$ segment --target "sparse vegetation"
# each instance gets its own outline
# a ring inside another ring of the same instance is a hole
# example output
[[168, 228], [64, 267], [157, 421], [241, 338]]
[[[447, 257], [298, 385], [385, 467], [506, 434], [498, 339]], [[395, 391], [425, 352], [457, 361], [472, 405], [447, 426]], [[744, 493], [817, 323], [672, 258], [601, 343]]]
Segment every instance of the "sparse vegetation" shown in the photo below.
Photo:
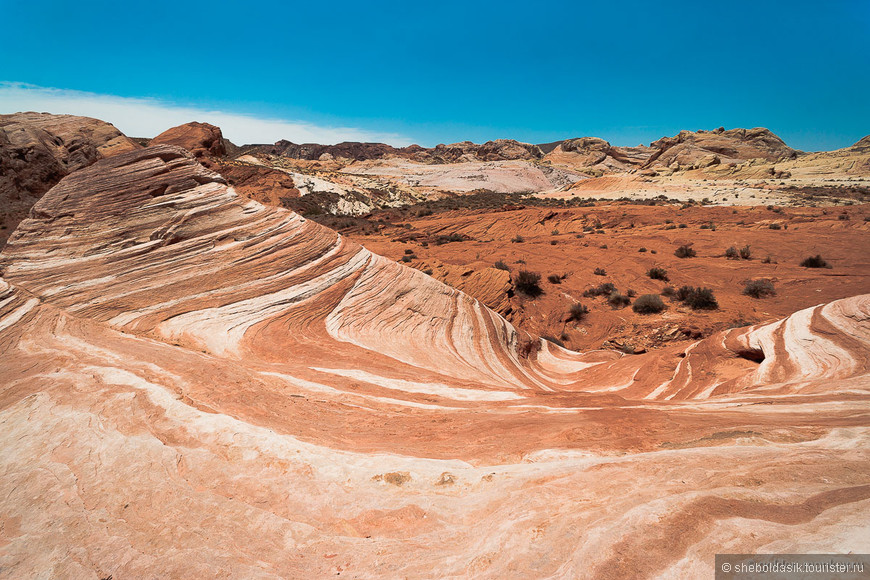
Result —
[[660, 267], [652, 267], [647, 272], [648, 277], [655, 280], [669, 281], [669, 278], [665, 269]]
[[518, 234], [513, 238], [511, 240], [512, 243], [521, 243], [525, 242], [525, 241], [524, 237]]
[[554, 274], [550, 274], [547, 278], [550, 283], [555, 284], [560, 284], [562, 279], [559, 275]]
[[510, 266], [502, 260], [499, 260], [494, 263], [494, 268], [501, 270], [510, 272], [511, 270]]
[[520, 270], [515, 276], [513, 282], [516, 289], [523, 294], [530, 297], [535, 297], [539, 296], [544, 292], [540, 286], [541, 275], [538, 273], [532, 272], [525, 270]]
[[812, 256], [805, 259], [799, 265], [806, 268], [832, 268], [821, 256], [817, 254], [816, 256]]
[[708, 288], [684, 286], [675, 292], [675, 297], [678, 301], [682, 302], [694, 310], [713, 310], [718, 308], [718, 303], [713, 294], [712, 290]]
[[606, 276], [606, 270], [602, 268], [596, 268], [593, 273], [594, 273], [594, 275], [602, 276]]
[[569, 321], [573, 320], [578, 322], [584, 318], [589, 312], [588, 308], [584, 305], [578, 302], [571, 305], [569, 312]]
[[767, 279], [759, 279], [757, 280], [751, 280], [746, 282], [743, 292], [743, 294], [756, 298], [763, 298], [777, 294], [776, 293], [773, 283]]
[[646, 314], [659, 313], [665, 309], [665, 305], [661, 298], [655, 294], [645, 294], [636, 299], [632, 307], [633, 311], [637, 313]]
[[643, 247], [640, 247], [638, 250], [638, 252], [644, 253], [642, 252], [647, 252], [647, 248]]
[[751, 249], [749, 245], [746, 245], [741, 248], [740, 247], [739, 254], [741, 259], [745, 259], [747, 260], [751, 258]]
[[452, 242], [461, 242], [465, 240], [464, 236], [460, 234], [456, 233], [452, 233], [448, 235], [440, 235], [435, 238], [434, 243], [437, 245], [441, 245]]
[[609, 282], [605, 282], [596, 287], [588, 289], [583, 293], [583, 297], [595, 297], [605, 295], [609, 295], [617, 291], [615, 285]]
[[675, 250], [674, 255], [679, 258], [687, 258], [696, 256], [696, 251], [687, 245], [683, 245]]
[[631, 301], [629, 297], [618, 292], [619, 291], [615, 291], [610, 294], [607, 300], [610, 305], [614, 308], [622, 308], [629, 305]]
[[737, 249], [734, 246], [728, 247], [725, 252], [725, 258], [735, 260], [739, 259], [739, 253]]
[[782, 226], [778, 223], [772, 223], [767, 227], [772, 230], [781, 230], [782, 228]]

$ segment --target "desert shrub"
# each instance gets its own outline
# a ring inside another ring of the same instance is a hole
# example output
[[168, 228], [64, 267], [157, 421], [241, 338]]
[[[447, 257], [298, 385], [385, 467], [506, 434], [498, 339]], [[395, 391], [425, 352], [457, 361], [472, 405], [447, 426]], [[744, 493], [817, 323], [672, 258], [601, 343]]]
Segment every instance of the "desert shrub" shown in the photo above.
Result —
[[683, 286], [675, 290], [674, 297], [677, 300], [681, 302], [685, 301], [692, 292], [694, 287], [688, 286]]
[[434, 241], [435, 245], [441, 245], [452, 242], [461, 242], [466, 239], [460, 234], [456, 233], [452, 233], [448, 235], [438, 235]]
[[637, 292], [634, 290], [629, 288], [626, 292], [625, 294], [630, 298], [633, 298], [637, 296]]
[[782, 229], [782, 226], [778, 223], [772, 223], [767, 227], [772, 230], [778, 230]]
[[414, 250], [412, 249], [405, 249], [403, 254], [410, 255], [414, 254]]
[[647, 252], [647, 249], [644, 247], [640, 247], [638, 250], [638, 252]]
[[412, 254], [410, 255], [404, 255], [401, 259], [402, 262], [407, 263], [411, 262], [416, 256]]
[[675, 297], [682, 302], [694, 310], [711, 309], [709, 310], [718, 309], [718, 303], [713, 294], [712, 289], [699, 287], [695, 288], [690, 286], [682, 286], [676, 293]]
[[746, 282], [743, 292], [743, 294], [756, 298], [762, 298], [774, 295], [776, 294], [773, 283], [769, 280], [765, 279], [761, 279], [757, 280], [751, 280]]
[[505, 271], [511, 271], [510, 266], [503, 261], [499, 260], [494, 263], [494, 268]]
[[514, 287], [520, 292], [531, 297], [536, 297], [544, 293], [540, 286], [541, 275], [537, 273], [525, 270], [521, 270], [514, 276]]
[[843, 214], [839, 214], [838, 219], [842, 221], [849, 220], [849, 215], [846, 213], [841, 213]]
[[630, 304], [631, 301], [629, 297], [618, 292], [614, 290], [614, 292], [610, 294], [607, 300], [610, 305], [614, 308], [622, 308]]
[[659, 313], [665, 309], [665, 304], [659, 296], [655, 294], [645, 294], [636, 299], [632, 307], [634, 312], [644, 314]]
[[710, 223], [702, 224], [700, 227], [700, 229], [708, 229], [715, 230], [715, 226], [711, 221]]
[[679, 258], [687, 258], [696, 256], [696, 251], [687, 245], [683, 245], [675, 250], [674, 255]]
[[762, 261], [763, 265], [764, 264], [776, 263], [772, 258], [770, 255], [767, 255]]
[[677, 226], [673, 224], [669, 224], [671, 225], [667, 225], [664, 229], [666, 230], [670, 230], [677, 229]]
[[648, 277], [655, 280], [669, 281], [669, 278], [665, 269], [660, 267], [652, 267], [647, 272]]
[[667, 286], [661, 291], [661, 295], [671, 298], [675, 297], [676, 295], [676, 290], [675, 288], [671, 286]]
[[550, 245], [554, 245], [554, 246], [558, 244], [558, 241], [556, 240], [551, 240], [550, 243]]
[[605, 244], [603, 244], [599, 247], [602, 249], [608, 249], [608, 246]]
[[815, 255], [817, 256], [812, 256], [805, 259], [799, 265], [806, 268], [830, 268], [829, 264], [819, 255]]
[[548, 335], [543, 335], [541, 338], [547, 341], [557, 345], [563, 348], [565, 348], [565, 344], [559, 339], [555, 337]]
[[555, 284], [560, 284], [562, 279], [559, 275], [554, 274], [550, 274], [547, 278], [550, 283]]
[[425, 269], [427, 270], [423, 270], [423, 273], [431, 276], [433, 274], [433, 270], [431, 269]]
[[518, 234], [513, 238], [511, 240], [512, 243], [522, 243], [525, 241], [524, 237]]
[[606, 270], [602, 268], [596, 268], [593, 273], [596, 275], [601, 276], [605, 276], [606, 274]]
[[551, 235], [555, 236], [560, 234], [558, 229], [554, 229], [551, 231]]
[[688, 227], [687, 224], [682, 223], [678, 225], [678, 228], [683, 229], [687, 228]]
[[615, 285], [609, 282], [600, 284], [599, 286], [584, 291], [583, 296], [588, 297], [595, 297], [605, 295], [609, 295], [617, 291]]
[[751, 258], [751, 249], [749, 245], [746, 245], [741, 248], [740, 247], [739, 254], [741, 259], [747, 259], [747, 260]]
[[739, 253], [737, 249], [733, 246], [730, 247], [725, 250], [725, 254], [726, 258], [730, 259], [735, 260], [739, 259]]
[[587, 307], [581, 303], [577, 302], [572, 305], [569, 310], [569, 320], [580, 321], [587, 315], [589, 311]]

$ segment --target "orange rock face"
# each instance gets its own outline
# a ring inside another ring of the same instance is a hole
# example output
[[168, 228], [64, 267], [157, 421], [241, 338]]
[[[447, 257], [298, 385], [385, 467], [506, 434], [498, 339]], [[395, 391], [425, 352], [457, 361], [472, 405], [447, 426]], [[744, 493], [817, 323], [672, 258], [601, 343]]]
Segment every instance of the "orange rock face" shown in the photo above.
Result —
[[207, 123], [191, 122], [167, 130], [152, 139], [149, 145], [157, 145], [161, 144], [178, 146], [188, 150], [196, 157], [223, 157], [226, 153], [226, 148], [220, 128]]
[[65, 178], [40, 200], [0, 254], [0, 470], [0, 567], [12, 577], [462, 577], [708, 577], [716, 552], [867, 552], [870, 502], [870, 416], [870, 296], [865, 294], [807, 308], [774, 323], [725, 331], [703, 340], [633, 357], [599, 351], [574, 353], [527, 335], [473, 298], [301, 217], [242, 197], [182, 149], [163, 145], [102, 160]]

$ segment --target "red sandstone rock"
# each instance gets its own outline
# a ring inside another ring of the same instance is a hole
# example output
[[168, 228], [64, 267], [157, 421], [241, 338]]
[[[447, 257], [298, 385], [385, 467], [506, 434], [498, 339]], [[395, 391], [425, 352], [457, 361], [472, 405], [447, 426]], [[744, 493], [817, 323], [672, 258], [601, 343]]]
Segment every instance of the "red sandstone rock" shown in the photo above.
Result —
[[219, 158], [225, 156], [227, 152], [226, 145], [219, 127], [207, 123], [191, 122], [167, 130], [152, 139], [149, 145], [155, 145], [162, 144], [179, 146], [193, 153], [195, 157], [212, 157]]

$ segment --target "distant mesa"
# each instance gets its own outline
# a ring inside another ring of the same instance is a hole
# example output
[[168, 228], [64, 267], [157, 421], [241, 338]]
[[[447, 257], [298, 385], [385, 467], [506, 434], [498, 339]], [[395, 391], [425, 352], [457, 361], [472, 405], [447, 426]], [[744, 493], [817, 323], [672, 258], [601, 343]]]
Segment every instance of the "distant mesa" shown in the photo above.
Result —
[[398, 148], [382, 143], [343, 142], [335, 145], [325, 145], [312, 143], [298, 144], [284, 140], [279, 141], [272, 145], [258, 145], [243, 148], [246, 153], [262, 153], [306, 160], [323, 160], [342, 159], [352, 161], [362, 161], [398, 157], [424, 163], [442, 164], [471, 161], [531, 160], [543, 158], [543, 152], [535, 145], [520, 142], [510, 139], [499, 139], [481, 144], [466, 141], [450, 144], [440, 144], [433, 148], [426, 148], [416, 145]]

